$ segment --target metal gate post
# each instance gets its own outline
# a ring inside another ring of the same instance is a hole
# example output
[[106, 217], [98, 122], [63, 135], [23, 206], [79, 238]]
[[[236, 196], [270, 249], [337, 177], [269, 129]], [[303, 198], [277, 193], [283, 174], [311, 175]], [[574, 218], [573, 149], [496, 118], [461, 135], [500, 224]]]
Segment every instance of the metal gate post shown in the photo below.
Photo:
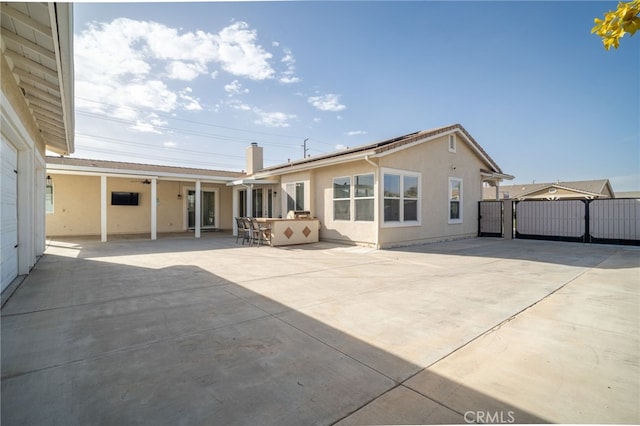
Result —
[[514, 221], [513, 223], [514, 217], [514, 202], [510, 200], [504, 200], [503, 203], [503, 237], [506, 239], [513, 239], [514, 237], [513, 233]]

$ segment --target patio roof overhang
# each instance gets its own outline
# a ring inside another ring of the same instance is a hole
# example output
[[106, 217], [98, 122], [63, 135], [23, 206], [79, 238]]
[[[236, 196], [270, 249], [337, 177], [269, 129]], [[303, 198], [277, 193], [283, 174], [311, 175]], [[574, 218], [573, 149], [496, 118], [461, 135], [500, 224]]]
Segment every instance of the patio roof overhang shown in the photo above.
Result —
[[253, 178], [251, 179], [242, 179], [236, 180], [229, 182], [227, 182], [226, 186], [237, 186], [258, 185], [271, 185], [280, 183], [280, 180], [257, 179]]
[[0, 10], [1, 22], [2, 55], [24, 98], [42, 139], [48, 150], [63, 155], [68, 155], [74, 151], [74, 90], [73, 63], [73, 5], [69, 3], [10, 3], [3, 3]]
[[512, 180], [516, 178], [513, 175], [505, 174], [482, 169], [480, 172], [482, 177], [483, 181], [494, 185], [492, 186], [496, 186], [504, 180]]
[[217, 176], [180, 173], [150, 173], [149, 171], [139, 170], [115, 169], [91, 167], [87, 166], [75, 166], [67, 165], [47, 164], [47, 172], [51, 173], [71, 175], [99, 176], [104, 175], [114, 178], [151, 179], [174, 181], [193, 182], [198, 181], [206, 183], [228, 184], [230, 177]]

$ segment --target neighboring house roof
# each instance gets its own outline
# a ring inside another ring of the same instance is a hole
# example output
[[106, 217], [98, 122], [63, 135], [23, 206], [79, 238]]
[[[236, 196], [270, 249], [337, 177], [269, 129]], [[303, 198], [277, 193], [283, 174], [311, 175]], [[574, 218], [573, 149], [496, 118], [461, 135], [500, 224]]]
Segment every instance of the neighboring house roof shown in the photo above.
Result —
[[46, 156], [47, 169], [50, 171], [56, 171], [98, 174], [102, 173], [132, 175], [143, 177], [187, 178], [196, 179], [220, 180], [226, 182], [245, 176], [244, 172], [237, 172], [169, 166], [143, 164], [112, 161]]
[[62, 3], [2, 2], [1, 13], [1, 34], [4, 47], [3, 54], [14, 78], [21, 90], [44, 142], [49, 150], [66, 156], [74, 151], [74, 93], [73, 62], [73, 30], [72, 3]]
[[489, 168], [489, 170], [483, 168], [483, 172], [497, 174], [506, 179], [513, 179], [513, 176], [504, 174], [499, 166], [460, 124], [454, 124], [448, 126], [410, 133], [405, 135], [381, 141], [303, 159], [265, 168], [254, 174], [259, 177], [281, 174], [296, 170], [319, 167], [328, 164], [333, 164], [371, 157], [382, 156], [395, 151], [426, 142], [446, 134], [455, 133], [461, 135], [463, 139], [479, 157], [483, 159]]
[[[560, 189], [573, 192], [578, 196], [598, 198], [603, 197], [616, 197], [608, 179], [598, 179], [600, 180], [577, 181], [572, 181], [549, 183], [542, 183], [499, 185], [500, 199], [505, 198], [504, 194], [508, 194], [508, 198], [513, 199], [528, 198], [526, 197], [545, 190]], [[495, 188], [483, 188], [483, 199], [495, 199]], [[550, 196], [554, 195], [550, 192]]]
[[616, 198], [640, 198], [640, 191], [626, 191], [622, 192], [617, 192], [616, 194]]

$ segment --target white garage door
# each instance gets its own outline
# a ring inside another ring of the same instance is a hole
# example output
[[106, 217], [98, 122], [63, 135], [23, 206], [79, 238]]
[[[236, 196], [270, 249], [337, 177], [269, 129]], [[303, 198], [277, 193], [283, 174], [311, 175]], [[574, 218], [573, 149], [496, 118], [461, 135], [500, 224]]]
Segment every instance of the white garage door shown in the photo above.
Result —
[[0, 194], [1, 199], [0, 224], [0, 278], [1, 290], [5, 289], [17, 275], [17, 229], [18, 225], [17, 220], [17, 172], [17, 151], [13, 146], [3, 139], [1, 142], [1, 157]]

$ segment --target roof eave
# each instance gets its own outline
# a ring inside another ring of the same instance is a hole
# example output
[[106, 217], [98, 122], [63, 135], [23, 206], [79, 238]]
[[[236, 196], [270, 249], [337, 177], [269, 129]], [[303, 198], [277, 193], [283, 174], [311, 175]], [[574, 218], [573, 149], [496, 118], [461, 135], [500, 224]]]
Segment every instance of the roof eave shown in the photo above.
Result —
[[176, 180], [193, 181], [197, 180], [220, 183], [227, 183], [237, 178], [221, 176], [166, 172], [124, 169], [116, 169], [104, 167], [84, 166], [56, 164], [47, 163], [47, 172], [53, 172], [61, 174], [81, 175], [92, 176], [107, 175], [111, 177], [129, 177], [154, 178], [162, 180]]
[[262, 179], [273, 176], [277, 176], [290, 173], [308, 170], [320, 167], [339, 164], [361, 160], [368, 156], [373, 156], [375, 153], [374, 149], [350, 154], [340, 155], [328, 158], [315, 160], [302, 163], [292, 163], [291, 165], [277, 166], [278, 168], [269, 170], [269, 169], [257, 172], [251, 177], [255, 179]]
[[73, 58], [73, 5], [70, 3], [48, 3], [52, 33], [52, 37], [55, 49], [56, 61], [60, 91], [63, 118], [65, 129], [65, 136], [66, 149], [62, 150], [58, 147], [48, 147], [48, 149], [57, 153], [65, 155], [73, 153], [75, 149], [74, 134], [75, 134], [74, 117], [74, 93]]

